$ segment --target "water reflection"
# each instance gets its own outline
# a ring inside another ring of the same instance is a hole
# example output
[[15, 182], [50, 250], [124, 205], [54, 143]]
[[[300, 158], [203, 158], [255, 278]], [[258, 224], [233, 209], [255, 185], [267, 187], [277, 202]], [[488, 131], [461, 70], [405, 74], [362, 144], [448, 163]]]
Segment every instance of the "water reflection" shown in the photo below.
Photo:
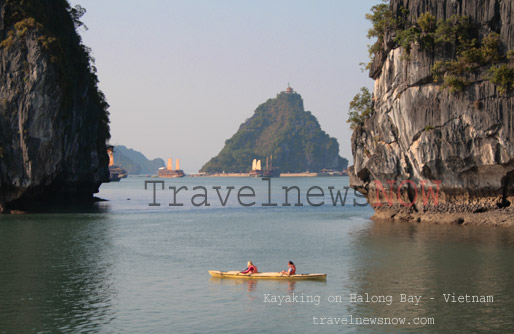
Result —
[[82, 332], [100, 328], [105, 324], [109, 323], [113, 316], [116, 292], [112, 282], [113, 254], [111, 250], [112, 243], [109, 225], [103, 215], [42, 215], [3, 216], [0, 226], [0, 308], [0, 333], [58, 332]]
[[[373, 296], [393, 296], [394, 301], [389, 307], [383, 303], [349, 303], [347, 309], [348, 313], [358, 316], [425, 317], [434, 317], [436, 324], [432, 326], [423, 326], [423, 333], [440, 332], [443, 327], [446, 332], [465, 332], [482, 331], [490, 333], [502, 333], [501, 328], [514, 328], [514, 321], [510, 315], [514, 306], [514, 269], [511, 262], [514, 245], [514, 231], [506, 229], [414, 224], [375, 223], [355, 237], [353, 264], [347, 288], [352, 293]], [[459, 295], [494, 295], [494, 303], [446, 303], [442, 294], [454, 294]], [[419, 305], [407, 302], [400, 303], [400, 294], [416, 296], [423, 296]]]
[[109, 201], [97, 197], [91, 199], [57, 198], [42, 199], [37, 201], [32, 201], [21, 203], [15, 203], [11, 204], [9, 210], [15, 213], [19, 212], [24, 213], [30, 213], [34, 214], [49, 213], [55, 214], [62, 213], [90, 213], [88, 214], [97, 213], [109, 213], [111, 205]]
[[296, 281], [288, 281], [288, 291], [290, 294], [294, 292], [296, 283]]
[[211, 277], [209, 281], [210, 284], [214, 284], [226, 286], [233, 286], [238, 288], [242, 288], [247, 291], [250, 292], [255, 291], [257, 285], [258, 280], [248, 279], [225, 278]]
[[[266, 288], [272, 287], [277, 288], [278, 291], [291, 294], [295, 291], [295, 287], [298, 281], [278, 280], [269, 280], [261, 281], [253, 279], [243, 279], [221, 278], [211, 277], [209, 281], [210, 284], [215, 284], [225, 286], [232, 286], [237, 288], [241, 288], [249, 292], [255, 292], [257, 288], [258, 284], [262, 284]], [[326, 283], [324, 282], [318, 282], [321, 283]]]

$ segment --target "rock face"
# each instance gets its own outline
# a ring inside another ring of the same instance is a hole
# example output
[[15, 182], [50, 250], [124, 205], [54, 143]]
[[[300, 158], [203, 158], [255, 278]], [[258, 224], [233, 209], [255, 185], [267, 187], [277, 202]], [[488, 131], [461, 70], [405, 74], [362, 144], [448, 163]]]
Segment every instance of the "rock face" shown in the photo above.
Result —
[[[512, 93], [500, 95], [496, 87], [486, 79], [488, 75], [487, 67], [477, 72], [469, 86], [462, 93], [451, 93], [432, 81], [431, 67], [441, 55], [413, 48], [409, 58], [402, 55], [405, 51], [401, 48], [390, 48], [392, 36], [385, 36], [383, 51], [373, 59], [370, 75], [375, 81], [374, 90], [374, 111], [361, 127], [356, 128], [352, 137], [352, 150], [355, 164], [349, 170], [352, 186], [367, 196], [370, 203], [376, 203], [377, 193], [376, 180], [381, 181], [386, 191], [390, 188], [387, 180], [394, 180], [393, 205], [386, 204], [386, 196], [380, 191], [380, 202], [384, 205], [375, 207], [375, 218], [470, 224], [513, 224], [511, 203], [514, 203], [514, 101]], [[498, 32], [505, 50], [514, 50], [514, 1], [492, 0], [392, 0], [390, 5], [395, 14], [402, 5], [409, 10], [408, 20], [414, 22], [423, 12], [429, 12], [438, 19], [447, 19], [453, 14], [467, 16], [480, 25], [480, 35], [484, 36], [491, 32]], [[432, 181], [440, 181], [440, 191], [438, 204], [432, 201], [423, 205], [421, 180]], [[405, 180], [412, 180], [397, 191], [397, 187]], [[415, 203], [411, 206], [402, 205], [398, 197], [406, 203]]]
[[0, 135], [0, 211], [8, 211], [12, 209], [28, 209], [36, 202], [49, 200], [70, 199], [91, 200], [102, 182], [108, 181], [108, 160], [105, 143], [109, 136], [107, 105], [102, 94], [97, 87], [97, 81], [87, 48], [82, 45], [81, 40], [75, 29], [79, 22], [76, 10], [70, 8], [68, 2], [63, 0], [29, 1], [0, 0]]
[[303, 101], [300, 95], [288, 88], [287, 92], [282, 92], [274, 99], [270, 99], [258, 107], [253, 116], [243, 123], [233, 137], [227, 140], [221, 152], [202, 167], [201, 172], [247, 172], [252, 168], [252, 159], [261, 159], [264, 167], [267, 156], [273, 156], [273, 166], [278, 166], [282, 172], [302, 172], [307, 170], [316, 172], [323, 168], [336, 169], [343, 169], [347, 167], [347, 160], [339, 156], [339, 146], [336, 139], [328, 136], [321, 128], [315, 116], [304, 110]]

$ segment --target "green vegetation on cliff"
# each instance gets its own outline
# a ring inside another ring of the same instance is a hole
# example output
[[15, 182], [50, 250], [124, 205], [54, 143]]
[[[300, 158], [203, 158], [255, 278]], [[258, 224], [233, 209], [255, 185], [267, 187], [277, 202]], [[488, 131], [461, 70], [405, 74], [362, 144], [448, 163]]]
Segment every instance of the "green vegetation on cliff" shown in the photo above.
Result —
[[359, 93], [356, 94], [351, 102], [350, 101], [349, 107], [348, 118], [347, 123], [350, 123], [351, 130], [359, 126], [363, 125], [364, 121], [369, 117], [373, 109], [373, 105], [372, 96], [368, 88], [362, 87]]
[[72, 8], [67, 0], [6, 0], [4, 4], [4, 14], [2, 26], [6, 28], [11, 27], [6, 33], [0, 43], [0, 48], [8, 49], [17, 44], [23, 48], [23, 39], [30, 33], [36, 34], [38, 42], [48, 54], [51, 62], [57, 67], [59, 75], [59, 84], [64, 91], [64, 97], [60, 112], [66, 117], [66, 110], [73, 107], [73, 102], [70, 97], [74, 94], [75, 87], [73, 83], [76, 78], [87, 78], [89, 83], [88, 91], [95, 92], [88, 97], [96, 100], [89, 102], [99, 106], [97, 118], [100, 126], [100, 135], [98, 139], [98, 147], [105, 147], [105, 140], [110, 138], [108, 103], [104, 95], [97, 86], [99, 82], [90, 49], [82, 43], [82, 39], [75, 29], [86, 26], [80, 20], [86, 11], [80, 4]]
[[[453, 93], [463, 91], [470, 83], [472, 75], [483, 69], [489, 69], [490, 74], [486, 79], [496, 85], [499, 93], [503, 94], [514, 89], [514, 66], [511, 56], [512, 50], [505, 51], [505, 46], [501, 43], [499, 34], [495, 31], [485, 32], [481, 31], [479, 25], [466, 16], [452, 15], [445, 19], [437, 19], [429, 12], [421, 13], [413, 23], [408, 21], [409, 11], [402, 6], [394, 13], [388, 3], [383, 3], [372, 7], [370, 13], [365, 16], [373, 24], [368, 33], [368, 38], [376, 38], [376, 42], [369, 46], [370, 58], [380, 57], [385, 50], [400, 47], [406, 51], [404, 57], [408, 60], [413, 47], [434, 54], [441, 55], [440, 59], [434, 62], [432, 69], [434, 82], [441, 84], [441, 88], [447, 88]], [[371, 68], [373, 62], [369, 62], [366, 68]]]
[[[368, 32], [367, 38], [376, 38], [375, 42], [367, 47], [371, 60], [366, 66], [369, 71], [372, 67], [374, 59], [381, 59], [383, 54], [394, 48], [402, 48], [404, 60], [409, 61], [414, 48], [428, 53], [436, 59], [431, 67], [431, 76], [434, 83], [440, 84], [440, 88], [447, 89], [452, 93], [458, 93], [464, 91], [472, 82], [480, 72], [486, 72], [484, 79], [489, 81], [495, 85], [499, 94], [505, 94], [514, 92], [514, 50], [506, 50], [500, 39], [500, 34], [494, 31], [482, 32], [479, 25], [468, 17], [454, 14], [447, 18], [436, 20], [435, 16], [429, 12], [423, 12], [412, 22], [408, 22], [409, 10], [400, 5], [394, 13], [389, 3], [385, 2], [372, 7], [366, 17], [372, 25]], [[361, 88], [350, 104], [347, 121], [353, 129], [363, 124], [373, 111], [372, 96], [366, 88]]]
[[298, 94], [282, 92], [276, 98], [268, 100], [256, 109], [254, 115], [242, 124], [239, 129], [231, 138], [227, 140], [221, 152], [202, 167], [201, 172], [247, 172], [251, 169], [252, 159], [261, 159], [264, 169], [267, 156], [273, 155], [273, 166], [277, 166], [284, 172], [318, 171], [323, 168], [344, 169], [347, 165], [347, 160], [339, 156], [339, 146], [336, 139], [330, 137], [321, 129], [316, 117], [309, 112], [304, 110], [302, 97]]
[[80, 5], [72, 8], [67, 0], [0, 0], [0, 96], [0, 211], [29, 210], [44, 202], [59, 205], [65, 201], [77, 200], [90, 202], [102, 182], [108, 181], [109, 174], [106, 142], [110, 136], [109, 131], [108, 105], [104, 95], [99, 89], [96, 71], [90, 49], [83, 44], [77, 29], [83, 25], [80, 20], [85, 11]]

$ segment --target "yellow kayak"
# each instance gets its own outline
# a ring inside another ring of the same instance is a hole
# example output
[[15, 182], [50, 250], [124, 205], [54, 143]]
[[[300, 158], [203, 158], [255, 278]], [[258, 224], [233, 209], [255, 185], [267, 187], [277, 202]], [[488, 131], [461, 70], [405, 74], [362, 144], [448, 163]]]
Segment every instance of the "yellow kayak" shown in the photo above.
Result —
[[322, 273], [314, 274], [302, 274], [288, 275], [282, 274], [278, 272], [262, 272], [251, 274], [243, 274], [238, 271], [229, 271], [225, 272], [212, 270], [208, 272], [212, 277], [221, 278], [251, 279], [261, 279], [284, 280], [326, 280], [327, 274]]

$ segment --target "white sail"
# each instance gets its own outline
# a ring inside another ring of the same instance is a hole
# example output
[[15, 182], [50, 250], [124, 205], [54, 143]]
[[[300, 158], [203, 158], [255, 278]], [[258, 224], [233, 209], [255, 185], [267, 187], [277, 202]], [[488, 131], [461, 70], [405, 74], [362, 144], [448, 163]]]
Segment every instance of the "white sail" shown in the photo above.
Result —
[[176, 170], [180, 170], [180, 164], [179, 159], [176, 159]]
[[168, 159], [167, 168], [169, 170], [173, 170], [172, 159], [170, 158]]
[[252, 170], [256, 170], [257, 163], [256, 159], [253, 159], [252, 166]]
[[256, 166], [256, 170], [261, 170], [261, 160], [258, 160]]

